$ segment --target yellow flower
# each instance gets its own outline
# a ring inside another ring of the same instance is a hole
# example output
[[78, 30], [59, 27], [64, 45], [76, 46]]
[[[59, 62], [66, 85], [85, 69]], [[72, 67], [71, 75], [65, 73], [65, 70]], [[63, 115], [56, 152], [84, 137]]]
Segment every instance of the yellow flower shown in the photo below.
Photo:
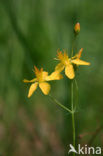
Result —
[[62, 77], [63, 76], [59, 74], [58, 71], [53, 72], [51, 75], [48, 75], [48, 72], [42, 70], [44, 69], [42, 67], [40, 70], [36, 67], [34, 65], [34, 69], [36, 69], [34, 71], [36, 76], [37, 77], [31, 80], [28, 80], [24, 79], [23, 81], [26, 83], [30, 82], [31, 83], [32, 83], [29, 90], [28, 94], [28, 98], [31, 97], [31, 96], [36, 89], [37, 89], [38, 85], [39, 87], [45, 95], [48, 95], [51, 88], [49, 83], [45, 82], [47, 81], [56, 80], [60, 80]]
[[73, 79], [75, 75], [74, 73], [74, 69], [70, 59], [69, 58], [66, 52], [64, 50], [64, 53], [61, 53], [63, 52], [58, 50], [57, 53], [57, 59], [61, 61], [60, 62], [55, 68], [55, 72], [56, 71], [60, 72], [65, 69], [65, 74], [68, 78]]
[[90, 63], [80, 60], [81, 54], [83, 50], [84, 49], [80, 49], [79, 53], [73, 57], [71, 58], [70, 59], [65, 51], [64, 52], [63, 54], [62, 51], [58, 51], [57, 54], [57, 60], [61, 61], [60, 62], [55, 68], [55, 72], [56, 71], [60, 72], [65, 69], [65, 74], [69, 79], [73, 79], [75, 76], [75, 74], [73, 64], [78, 65], [89, 65]]

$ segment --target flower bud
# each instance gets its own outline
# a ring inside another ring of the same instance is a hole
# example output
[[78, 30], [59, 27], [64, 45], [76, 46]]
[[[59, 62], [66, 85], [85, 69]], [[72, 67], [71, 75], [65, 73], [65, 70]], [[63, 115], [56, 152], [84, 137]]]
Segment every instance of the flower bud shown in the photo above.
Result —
[[80, 23], [79, 22], [75, 24], [74, 29], [74, 31], [77, 35], [80, 31]]

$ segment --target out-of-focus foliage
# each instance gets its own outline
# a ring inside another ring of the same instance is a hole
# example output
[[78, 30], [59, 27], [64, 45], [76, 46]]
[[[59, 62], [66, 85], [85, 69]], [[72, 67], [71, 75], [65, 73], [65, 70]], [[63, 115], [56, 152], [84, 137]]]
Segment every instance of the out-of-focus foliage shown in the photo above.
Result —
[[[71, 116], [66, 112], [58, 107], [47, 97], [42, 94], [39, 89], [30, 99], [27, 99], [27, 94], [29, 85], [23, 84], [22, 80], [25, 78], [30, 79], [34, 78], [34, 73], [32, 71], [34, 65], [41, 66], [50, 73], [52, 72], [57, 62], [52, 58], [56, 57], [56, 52], [58, 48], [66, 48], [69, 54], [71, 52], [74, 24], [79, 21], [81, 25], [81, 30], [77, 40], [76, 46], [77, 52], [80, 48], [84, 48], [83, 55], [84, 60], [91, 62], [91, 66], [87, 68], [81, 66], [78, 72], [77, 78], [79, 89], [79, 104], [78, 111], [76, 114], [76, 143], [86, 144], [90, 143], [96, 146], [103, 146], [103, 128], [102, 130], [103, 117], [103, 51], [103, 0], [68, 0], [60, 1], [54, 0], [0, 0], [0, 155], [11, 156], [40, 156], [38, 155], [47, 156], [60, 156], [67, 155], [69, 144], [72, 143], [72, 135]], [[70, 107], [70, 80], [64, 78], [63, 80], [52, 82], [52, 89], [51, 94], [62, 102], [66, 106]], [[97, 134], [96, 133], [98, 129], [100, 129]]]

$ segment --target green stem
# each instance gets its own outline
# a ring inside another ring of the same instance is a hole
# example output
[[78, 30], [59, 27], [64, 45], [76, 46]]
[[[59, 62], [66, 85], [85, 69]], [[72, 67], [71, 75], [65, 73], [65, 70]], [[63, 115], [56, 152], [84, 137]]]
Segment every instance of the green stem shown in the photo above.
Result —
[[76, 98], [76, 102], [74, 110], [75, 112], [78, 105], [79, 101], [78, 100], [78, 86], [76, 78], [74, 80], [76, 88], [76, 94], [77, 94]]
[[77, 35], [75, 34], [74, 33], [73, 43], [72, 41], [72, 46], [71, 57], [73, 57], [73, 50], [74, 48]]
[[72, 114], [72, 111], [65, 106], [63, 105], [53, 97], [49, 94], [49, 97], [58, 105], [65, 110]]
[[[75, 123], [74, 112], [73, 99], [73, 80], [71, 83], [71, 102], [72, 116], [72, 120], [73, 134], [73, 145], [75, 149]], [[75, 153], [73, 153], [73, 156], [75, 156]]]

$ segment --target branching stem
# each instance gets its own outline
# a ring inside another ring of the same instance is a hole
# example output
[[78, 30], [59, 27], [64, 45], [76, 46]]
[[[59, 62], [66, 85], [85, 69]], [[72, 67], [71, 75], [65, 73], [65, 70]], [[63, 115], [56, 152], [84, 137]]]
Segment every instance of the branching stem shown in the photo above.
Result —
[[72, 111], [70, 109], [63, 105], [53, 97], [49, 94], [49, 97], [58, 105], [65, 110], [72, 114]]

